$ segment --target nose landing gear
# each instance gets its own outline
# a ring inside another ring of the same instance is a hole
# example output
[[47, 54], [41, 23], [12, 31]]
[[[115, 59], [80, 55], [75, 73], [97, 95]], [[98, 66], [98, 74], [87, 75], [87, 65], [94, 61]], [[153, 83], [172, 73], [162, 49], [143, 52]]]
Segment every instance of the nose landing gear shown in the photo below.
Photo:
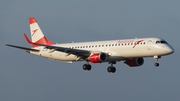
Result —
[[159, 66], [159, 63], [157, 63], [153, 64], [157, 67]]
[[157, 63], [158, 59], [162, 57], [160, 56], [154, 56], [155, 60], [155, 62], [154, 66], [158, 67], [159, 65], [159, 63]]

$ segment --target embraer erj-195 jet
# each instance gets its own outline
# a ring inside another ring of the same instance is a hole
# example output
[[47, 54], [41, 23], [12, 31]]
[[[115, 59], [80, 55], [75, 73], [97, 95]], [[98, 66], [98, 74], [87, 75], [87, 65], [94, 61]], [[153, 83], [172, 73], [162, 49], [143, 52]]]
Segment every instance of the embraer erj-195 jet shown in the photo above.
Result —
[[174, 51], [173, 47], [168, 44], [165, 40], [158, 38], [144, 38], [136, 39], [114, 40], [105, 41], [83, 42], [73, 43], [59, 44], [55, 44], [51, 41], [47, 40], [40, 28], [35, 18], [29, 18], [31, 37], [32, 41], [30, 41], [26, 35], [25, 33], [24, 35], [28, 43], [32, 44], [32, 48], [27, 48], [13, 45], [5, 44], [5, 45], [9, 46], [26, 50], [29, 53], [40, 56], [55, 60], [71, 63], [75, 61], [86, 61], [86, 64], [83, 65], [83, 69], [86, 70], [91, 70], [91, 66], [88, 62], [96, 63], [100, 63], [107, 62], [112, 65], [108, 67], [107, 70], [109, 73], [113, 73], [117, 70], [116, 69], [113, 65], [120, 61], [125, 61], [124, 63], [131, 67], [139, 66], [143, 65], [144, 61], [143, 57], [154, 57], [155, 59], [155, 66], [159, 66], [159, 63], [157, 63], [158, 59], [162, 56], [172, 54]]

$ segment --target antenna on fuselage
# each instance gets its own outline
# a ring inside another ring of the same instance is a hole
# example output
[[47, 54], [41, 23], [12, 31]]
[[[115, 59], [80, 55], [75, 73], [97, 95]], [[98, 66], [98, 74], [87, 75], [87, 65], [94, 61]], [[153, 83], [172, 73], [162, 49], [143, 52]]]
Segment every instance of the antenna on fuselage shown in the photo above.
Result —
[[134, 38], [137, 39], [137, 37]]

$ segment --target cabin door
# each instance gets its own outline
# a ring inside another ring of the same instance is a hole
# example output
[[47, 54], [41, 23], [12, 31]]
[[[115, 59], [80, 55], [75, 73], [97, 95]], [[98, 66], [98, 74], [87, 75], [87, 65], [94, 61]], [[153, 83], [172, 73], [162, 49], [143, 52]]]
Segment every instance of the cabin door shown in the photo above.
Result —
[[151, 49], [152, 40], [148, 40], [147, 47], [148, 50], [152, 50]]

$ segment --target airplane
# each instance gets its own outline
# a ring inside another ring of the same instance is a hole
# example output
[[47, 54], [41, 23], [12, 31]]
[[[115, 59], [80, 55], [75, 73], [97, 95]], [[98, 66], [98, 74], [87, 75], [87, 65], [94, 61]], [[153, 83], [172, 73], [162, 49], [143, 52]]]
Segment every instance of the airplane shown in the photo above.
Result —
[[29, 20], [31, 36], [32, 41], [29, 40], [25, 33], [24, 34], [24, 35], [26, 39], [29, 44], [32, 44], [32, 48], [28, 48], [14, 45], [6, 44], [4, 45], [8, 46], [25, 50], [27, 52], [36, 55], [59, 61], [71, 63], [77, 61], [83, 61], [87, 62], [81, 67], [85, 70], [91, 70], [91, 66], [88, 62], [97, 63], [102, 63], [107, 62], [112, 65], [110, 65], [106, 70], [110, 73], [115, 73], [117, 69], [113, 66], [116, 62], [125, 61], [123, 62], [129, 66], [129, 67], [133, 67], [142, 66], [144, 63], [144, 57], [153, 57], [155, 60], [155, 66], [158, 67], [160, 63], [157, 63], [158, 59], [162, 56], [168, 55], [174, 53], [174, 48], [163, 39], [159, 38], [140, 38], [130, 39], [116, 40], [100, 41], [86, 42], [68, 43], [60, 44], [56, 44], [48, 40], [47, 39], [44, 35], [39, 26], [35, 18], [29, 18]]

